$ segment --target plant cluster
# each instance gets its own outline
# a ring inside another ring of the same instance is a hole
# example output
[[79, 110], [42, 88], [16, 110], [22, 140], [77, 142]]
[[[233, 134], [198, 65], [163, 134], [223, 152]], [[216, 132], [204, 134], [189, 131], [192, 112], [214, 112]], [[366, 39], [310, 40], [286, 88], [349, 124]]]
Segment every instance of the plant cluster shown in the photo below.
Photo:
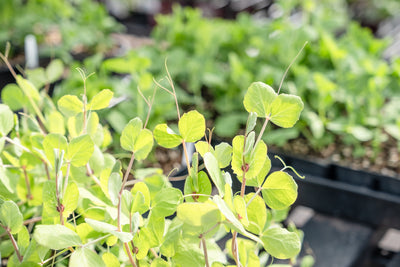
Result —
[[388, 139], [400, 140], [400, 125], [395, 110], [399, 103], [399, 59], [383, 60], [383, 52], [390, 41], [375, 38], [369, 29], [361, 27], [357, 22], [351, 21], [344, 1], [310, 1], [276, 1], [277, 17], [272, 20], [256, 20], [243, 13], [234, 21], [203, 18], [199, 10], [175, 8], [173, 15], [162, 15], [156, 18], [158, 23], [152, 35], [158, 45], [143, 48], [139, 53], [148, 56], [153, 64], [149, 69], [156, 77], [162, 73], [159, 60], [168, 55], [170, 68], [178, 87], [177, 92], [181, 92], [185, 97], [190, 96], [194, 104], [205, 111], [216, 124], [216, 134], [221, 137], [232, 137], [246, 121], [246, 114], [240, 110], [240, 100], [245, 94], [244, 85], [254, 80], [259, 80], [277, 87], [284, 68], [294, 56], [292, 48], [300, 48], [307, 40], [308, 43], [298, 61], [293, 66], [285, 83], [285, 91], [302, 97], [307, 104], [298, 124], [289, 131], [276, 130], [267, 135], [267, 141], [281, 146], [289, 140], [302, 136], [306, 138], [310, 146], [318, 151], [335, 142], [355, 148], [354, 156], [364, 155], [366, 143], [373, 148], [375, 157]]
[[112, 47], [112, 42], [110, 34], [121, 30], [121, 26], [111, 17], [107, 14], [107, 10], [100, 4], [91, 0], [71, 0], [63, 1], [41, 0], [30, 0], [26, 1], [20, 0], [5, 0], [0, 2], [0, 45], [4, 49], [6, 42], [10, 42], [18, 50], [23, 49], [25, 36], [29, 34], [34, 34], [40, 46], [40, 52], [43, 56], [61, 58], [65, 61], [70, 61], [71, 57], [70, 53], [104, 52]]
[[[271, 172], [271, 162], [267, 154], [267, 144], [261, 139], [268, 123], [289, 129], [297, 122], [304, 105], [299, 96], [278, 93], [262, 82], [252, 83], [245, 94], [243, 103], [248, 115], [245, 134], [235, 136], [231, 145], [224, 143], [211, 146], [211, 133], [207, 136], [205, 117], [195, 109], [181, 114], [176, 92], [170, 74], [167, 78], [168, 88], [156, 82], [172, 98], [178, 117], [178, 128], [174, 131], [166, 124], [159, 124], [151, 131], [147, 129], [148, 115], [144, 121], [138, 117], [131, 119], [122, 130], [119, 145], [126, 153], [113, 156], [107, 149], [111, 142], [111, 135], [106, 126], [101, 123], [100, 111], [108, 108], [113, 98], [113, 91], [104, 89], [88, 98], [87, 91], [88, 76], [78, 68], [83, 82], [83, 94], [79, 97], [69, 94], [61, 96], [56, 103], [47, 95], [46, 84], [57, 78], [60, 65], [55, 61], [49, 67], [35, 71], [36, 81], [31, 81], [11, 71], [17, 81], [12, 90], [3, 91], [4, 104], [0, 105], [1, 160], [0, 165], [0, 194], [1, 258], [8, 258], [7, 266], [119, 266], [126, 263], [135, 266], [227, 266], [230, 257], [236, 266], [264, 266], [269, 257], [294, 260], [300, 251], [302, 235], [293, 225], [287, 229], [282, 226], [287, 210], [297, 198], [297, 186], [291, 175], [286, 172], [289, 166], [284, 165], [281, 170]], [[153, 150], [154, 140], [161, 146], [171, 148], [182, 145], [185, 153], [188, 170], [184, 191], [172, 187], [167, 177], [157, 168], [135, 169], [135, 162], [145, 160]], [[190, 156], [186, 149], [187, 142], [195, 142], [197, 152]], [[239, 179], [241, 186], [240, 192], [232, 192], [232, 179]], [[227, 235], [224, 253], [216, 242]], [[155, 98], [143, 98], [150, 112]], [[265, 120], [257, 136], [255, 127], [259, 118]], [[230, 166], [236, 177], [222, 170]], [[256, 192], [246, 193], [247, 187], [256, 187]], [[0, 57], [9, 65], [6, 53]], [[200, 155], [205, 166], [199, 164]], [[201, 140], [206, 135], [206, 141]]]

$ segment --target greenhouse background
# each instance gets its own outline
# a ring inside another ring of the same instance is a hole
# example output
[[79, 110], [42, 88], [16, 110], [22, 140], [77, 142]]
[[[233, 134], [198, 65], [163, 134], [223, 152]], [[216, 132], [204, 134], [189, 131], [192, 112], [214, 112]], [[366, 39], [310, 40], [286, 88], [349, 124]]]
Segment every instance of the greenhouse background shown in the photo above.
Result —
[[[150, 1], [127, 0], [0, 0], [0, 7], [0, 227], [0, 249], [2, 266], [98, 266], [344, 266], [391, 267], [400, 266], [400, 4], [397, 0], [215, 0]], [[61, 240], [51, 245], [57, 235]]]

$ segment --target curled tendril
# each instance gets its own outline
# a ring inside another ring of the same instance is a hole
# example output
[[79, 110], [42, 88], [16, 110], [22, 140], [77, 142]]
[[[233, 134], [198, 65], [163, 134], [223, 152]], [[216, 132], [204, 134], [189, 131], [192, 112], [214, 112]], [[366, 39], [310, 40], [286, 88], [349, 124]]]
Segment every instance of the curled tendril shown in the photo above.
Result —
[[304, 179], [305, 179], [305, 178], [304, 174], [302, 177], [292, 166], [287, 166], [285, 163], [279, 156], [275, 155], [274, 157], [279, 160], [280, 160], [283, 166], [285, 166], [280, 170], [282, 171], [286, 169], [289, 169], [293, 171], [299, 178]]

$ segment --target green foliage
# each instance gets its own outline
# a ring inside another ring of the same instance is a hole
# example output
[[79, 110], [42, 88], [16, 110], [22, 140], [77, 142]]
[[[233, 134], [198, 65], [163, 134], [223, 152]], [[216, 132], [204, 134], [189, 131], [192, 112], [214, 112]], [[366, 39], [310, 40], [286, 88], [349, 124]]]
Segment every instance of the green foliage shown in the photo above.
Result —
[[[44, 56], [61, 58], [65, 61], [71, 61], [72, 57], [70, 53], [75, 54], [83, 52], [104, 52], [112, 46], [111, 33], [121, 31], [122, 27], [112, 17], [108, 15], [104, 6], [92, 0], [85, 0], [75, 1], [71, 0], [55, 2], [48, 0], [40, 1], [32, 0], [24, 1], [18, 0], [14, 1], [8, 0], [0, 2], [0, 23], [2, 26], [0, 30], [0, 46], [4, 48], [6, 42], [10, 42], [14, 48], [22, 49], [25, 36], [29, 34], [34, 34], [41, 48], [41, 54]], [[51, 79], [55, 72], [46, 72], [46, 76]]]
[[[234, 136], [232, 144], [211, 145], [212, 130], [205, 142], [206, 116], [195, 110], [184, 112], [181, 117], [178, 97], [171, 80], [172, 91], [162, 88], [174, 97], [178, 116], [177, 127], [162, 123], [149, 130], [139, 117], [128, 120], [121, 128], [119, 142], [112, 143], [119, 149], [109, 147], [106, 137], [109, 133], [103, 119], [103, 110], [109, 109], [114, 93], [107, 89], [88, 95], [86, 89], [87, 76], [81, 71], [83, 81], [83, 94], [62, 96], [57, 99], [48, 97], [42, 87], [57, 75], [56, 68], [53, 73], [49, 73], [45, 82], [36, 82], [17, 76], [17, 88], [26, 95], [29, 106], [24, 108], [24, 116], [17, 116], [7, 104], [0, 105], [0, 131], [3, 142], [0, 165], [0, 225], [7, 234], [2, 237], [0, 249], [13, 265], [46, 264], [54, 261], [70, 266], [117, 266], [130, 264], [134, 266], [227, 266], [229, 255], [236, 262], [248, 266], [261, 265], [261, 254], [266, 253], [273, 257], [287, 259], [296, 257], [301, 247], [301, 235], [284, 229], [280, 222], [286, 218], [287, 210], [297, 197], [297, 185], [291, 176], [283, 169], [270, 174], [271, 164], [266, 143], [262, 139], [265, 127], [258, 131], [257, 117], [263, 118], [266, 126], [269, 121], [284, 128], [291, 127], [296, 123], [303, 108], [302, 100], [294, 95], [276, 93], [272, 88], [261, 82], [251, 84], [244, 96], [244, 108], [249, 111], [245, 134]], [[150, 161], [154, 140], [162, 147], [173, 148], [181, 145], [184, 151], [188, 169], [183, 192], [171, 186], [169, 180], [159, 169], [151, 168], [138, 169]], [[217, 245], [217, 241], [230, 233], [232, 237], [225, 250]], [[232, 192], [233, 179], [238, 179], [242, 186], [239, 192]], [[195, 143], [196, 151], [190, 156], [186, 147], [188, 142]], [[254, 193], [244, 194], [247, 186], [256, 186], [260, 189]], [[28, 218], [35, 225], [32, 231], [23, 224]], [[9, 90], [6, 94], [11, 104], [14, 96]], [[152, 106], [152, 102], [146, 98], [141, 100]], [[219, 193], [212, 195], [214, 185]], [[246, 240], [238, 238], [238, 234], [245, 236]]]

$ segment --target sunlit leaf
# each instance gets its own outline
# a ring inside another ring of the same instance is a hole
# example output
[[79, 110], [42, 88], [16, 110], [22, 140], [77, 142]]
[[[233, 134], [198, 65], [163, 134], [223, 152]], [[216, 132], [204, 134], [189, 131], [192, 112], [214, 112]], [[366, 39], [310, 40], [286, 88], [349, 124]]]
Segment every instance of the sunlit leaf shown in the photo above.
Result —
[[183, 115], [180, 119], [178, 125], [180, 134], [185, 141], [188, 142], [195, 142], [199, 140], [204, 136], [205, 130], [205, 121], [204, 116], [197, 111], [195, 109], [184, 114]]
[[301, 247], [301, 243], [299, 237], [296, 233], [292, 232], [280, 227], [273, 227], [275, 228], [270, 228], [264, 232], [261, 238], [264, 247], [267, 252], [272, 256], [279, 259], [287, 259], [295, 257], [300, 251]]
[[264, 199], [269, 207], [273, 208], [278, 210], [283, 209], [293, 204], [297, 198], [297, 185], [292, 177], [288, 174], [282, 171], [277, 171], [270, 174], [265, 182], [262, 187], [262, 194]]

